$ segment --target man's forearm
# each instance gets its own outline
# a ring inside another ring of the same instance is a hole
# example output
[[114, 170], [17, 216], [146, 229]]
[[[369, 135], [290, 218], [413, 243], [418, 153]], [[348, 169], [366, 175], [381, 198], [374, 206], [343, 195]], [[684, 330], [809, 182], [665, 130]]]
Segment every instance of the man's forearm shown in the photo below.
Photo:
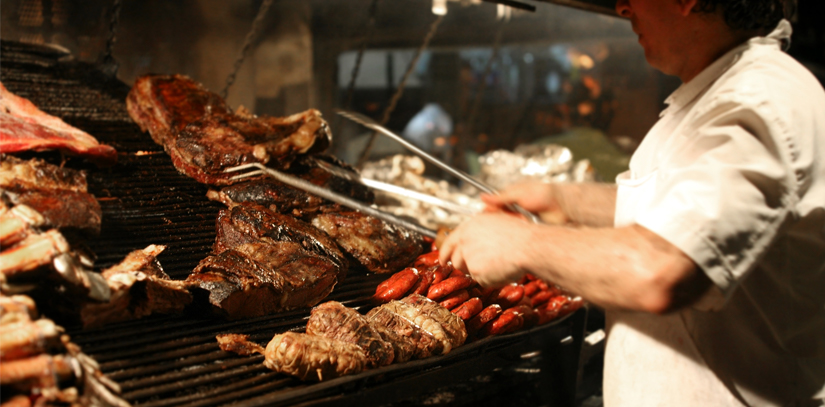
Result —
[[522, 269], [565, 287], [601, 307], [626, 309], [658, 313], [663, 313], [691, 303], [709, 287], [709, 281], [690, 259], [669, 243], [642, 227], [610, 228], [595, 229], [543, 226], [533, 226], [528, 246], [517, 261]]
[[615, 184], [597, 183], [560, 183], [554, 184], [554, 196], [558, 202], [561, 209], [570, 220], [577, 224], [594, 227], [612, 227], [614, 222], [617, 188]]

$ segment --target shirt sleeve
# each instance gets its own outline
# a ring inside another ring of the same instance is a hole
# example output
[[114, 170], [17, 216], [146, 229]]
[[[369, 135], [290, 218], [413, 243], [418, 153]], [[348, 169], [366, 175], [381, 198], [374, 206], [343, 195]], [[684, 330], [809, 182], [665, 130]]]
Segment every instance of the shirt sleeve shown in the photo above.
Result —
[[734, 100], [717, 100], [690, 121], [694, 125], [677, 135], [677, 141], [660, 158], [663, 165], [657, 173], [656, 191], [649, 209], [641, 212], [635, 219], [636, 223], [652, 231], [673, 244], [694, 260], [728, 299], [740, 280], [745, 277], [773, 240], [793, 203], [793, 187], [783, 147], [772, 133], [776, 133], [774, 124], [764, 118], [761, 107], [745, 105]]

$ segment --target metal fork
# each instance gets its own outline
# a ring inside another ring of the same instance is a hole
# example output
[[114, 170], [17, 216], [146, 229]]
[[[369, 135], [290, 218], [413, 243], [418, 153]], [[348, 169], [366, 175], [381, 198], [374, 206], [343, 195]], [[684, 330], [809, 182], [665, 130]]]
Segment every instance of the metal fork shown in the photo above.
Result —
[[229, 173], [247, 171], [231, 177], [230, 180], [239, 180], [260, 175], [268, 175], [283, 183], [295, 188], [305, 191], [331, 201], [362, 212], [369, 215], [385, 221], [417, 232], [422, 235], [435, 239], [437, 232], [400, 218], [348, 197], [318, 186], [300, 178], [295, 177], [265, 166], [260, 163], [251, 163], [227, 168], [223, 171]]

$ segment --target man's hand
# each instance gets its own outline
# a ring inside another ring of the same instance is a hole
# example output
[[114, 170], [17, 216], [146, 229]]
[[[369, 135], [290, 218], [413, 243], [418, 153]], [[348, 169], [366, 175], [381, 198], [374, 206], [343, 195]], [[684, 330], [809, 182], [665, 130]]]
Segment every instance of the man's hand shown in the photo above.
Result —
[[554, 184], [535, 181], [517, 184], [509, 187], [500, 192], [498, 195], [482, 194], [481, 197], [486, 206], [485, 210], [488, 212], [499, 212], [507, 210], [506, 206], [510, 204], [516, 204], [528, 211], [534, 213], [539, 214], [545, 222], [553, 224], [560, 224], [565, 223], [569, 220], [567, 216], [560, 207], [555, 194], [556, 194]]
[[518, 280], [526, 272], [519, 265], [518, 256], [529, 243], [531, 225], [518, 217], [502, 213], [488, 213], [478, 215], [463, 223], [451, 233], [440, 247], [440, 260], [443, 265], [450, 260], [455, 268], [470, 273], [473, 279], [483, 286], [495, 286]]

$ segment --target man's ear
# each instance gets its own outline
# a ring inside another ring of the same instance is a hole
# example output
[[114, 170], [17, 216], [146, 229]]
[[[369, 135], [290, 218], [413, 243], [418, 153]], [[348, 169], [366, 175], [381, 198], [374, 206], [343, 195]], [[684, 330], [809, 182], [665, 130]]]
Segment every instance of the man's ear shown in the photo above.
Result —
[[699, 0], [676, 0], [678, 5], [680, 14], [685, 17], [695, 10], [694, 9], [698, 4]]

